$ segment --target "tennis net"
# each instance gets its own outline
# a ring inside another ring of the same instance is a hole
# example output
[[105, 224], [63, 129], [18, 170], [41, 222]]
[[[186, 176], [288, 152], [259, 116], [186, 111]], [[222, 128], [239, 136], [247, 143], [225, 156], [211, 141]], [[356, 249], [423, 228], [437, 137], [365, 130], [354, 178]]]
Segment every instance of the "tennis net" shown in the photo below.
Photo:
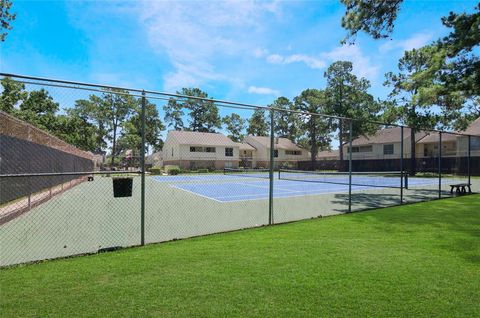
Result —
[[[407, 175], [399, 171], [393, 171], [391, 172], [352, 172], [351, 178], [351, 184], [355, 186], [379, 187], [394, 188], [399, 188], [401, 187], [408, 188], [408, 182]], [[332, 172], [310, 171], [292, 170], [280, 169], [278, 173], [278, 179], [283, 180], [309, 182], [327, 183], [338, 184], [344, 184], [348, 185], [350, 182], [350, 176], [348, 172]]]
[[224, 174], [227, 175], [237, 176], [241, 177], [260, 178], [265, 179], [269, 179], [269, 169], [250, 169], [230, 168], [224, 168]]

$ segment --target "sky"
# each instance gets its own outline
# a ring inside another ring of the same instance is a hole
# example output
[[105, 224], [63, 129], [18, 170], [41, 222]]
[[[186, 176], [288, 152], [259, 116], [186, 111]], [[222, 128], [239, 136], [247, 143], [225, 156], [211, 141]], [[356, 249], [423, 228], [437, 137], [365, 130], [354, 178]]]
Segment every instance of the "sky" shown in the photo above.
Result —
[[198, 87], [214, 98], [261, 105], [267, 105], [280, 95], [292, 99], [306, 88], [325, 88], [324, 72], [331, 63], [338, 60], [352, 61], [356, 76], [367, 78], [371, 83], [370, 93], [379, 98], [386, 98], [390, 89], [383, 86], [385, 72], [397, 71], [397, 64], [404, 51], [420, 47], [447, 34], [448, 30], [442, 26], [440, 18], [451, 12], [472, 12], [477, 1], [407, 0], [403, 3], [391, 39], [375, 40], [364, 34], [358, 36], [355, 45], [341, 45], [340, 42], [346, 34], [340, 23], [345, 10], [339, 0], [307, 1], [126, 1], [13, 1], [12, 11], [18, 14], [5, 42], [0, 43], [0, 72], [122, 86], [160, 91], [174, 92], [184, 87]]

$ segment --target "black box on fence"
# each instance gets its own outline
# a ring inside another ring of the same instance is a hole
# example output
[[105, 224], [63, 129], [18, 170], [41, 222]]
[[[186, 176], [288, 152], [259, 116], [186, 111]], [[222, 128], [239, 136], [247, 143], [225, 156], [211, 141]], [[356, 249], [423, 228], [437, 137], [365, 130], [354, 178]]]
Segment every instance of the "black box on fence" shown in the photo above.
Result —
[[113, 180], [113, 187], [114, 197], [131, 197], [132, 195], [133, 178], [131, 177], [115, 177], [111, 179]]

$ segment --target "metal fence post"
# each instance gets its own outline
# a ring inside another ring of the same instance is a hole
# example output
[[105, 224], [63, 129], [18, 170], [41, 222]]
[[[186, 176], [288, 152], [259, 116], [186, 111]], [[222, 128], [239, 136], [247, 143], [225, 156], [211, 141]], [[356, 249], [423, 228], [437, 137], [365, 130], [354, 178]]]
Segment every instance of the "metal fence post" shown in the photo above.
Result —
[[403, 204], [403, 195], [404, 179], [403, 164], [404, 148], [403, 150], [404, 144], [404, 128], [405, 127], [401, 126], [401, 138], [400, 147], [401, 145], [400, 154], [400, 170], [401, 174], [400, 189], [400, 204]]
[[470, 169], [471, 159], [471, 137], [472, 136], [468, 135], [468, 144], [467, 149], [468, 155], [467, 164], [468, 182], [469, 186], [471, 183], [471, 173]]
[[[349, 121], [349, 203], [348, 210], [349, 214], [351, 212], [352, 198], [352, 132], [353, 126], [351, 118]], [[342, 145], [339, 146], [342, 147]]]
[[141, 133], [142, 139], [140, 159], [141, 163], [141, 246], [145, 245], [145, 141], [146, 143], [145, 136], [145, 112], [146, 104], [145, 91], [142, 91], [142, 95], [141, 124]]
[[269, 188], [269, 225], [272, 225], [274, 223], [273, 212], [273, 190], [274, 182], [273, 184], [274, 172], [274, 148], [275, 144], [274, 139], [274, 111], [272, 108], [270, 111], [270, 154], [269, 177], [269, 183], [270, 181]]
[[441, 198], [441, 191], [442, 173], [442, 168], [441, 164], [442, 158], [442, 133], [440, 130], [439, 135], [439, 150], [438, 155], [439, 153], [438, 160], [438, 166], [439, 180], [438, 189], [439, 193], [438, 194], [439, 198]]

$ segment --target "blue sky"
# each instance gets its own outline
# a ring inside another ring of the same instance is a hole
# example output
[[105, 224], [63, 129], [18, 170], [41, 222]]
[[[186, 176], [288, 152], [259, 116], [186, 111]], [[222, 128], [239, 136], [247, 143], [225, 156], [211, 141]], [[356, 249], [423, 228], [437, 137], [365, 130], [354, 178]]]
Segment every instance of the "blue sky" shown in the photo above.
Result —
[[477, 1], [407, 1], [403, 4], [391, 39], [373, 40], [361, 33], [355, 46], [341, 46], [340, 42], [346, 33], [339, 25], [345, 8], [337, 1], [236, 1], [220, 2], [208, 1], [176, 2], [154, 1], [145, 2], [93, 1], [14, 1], [13, 11], [18, 15], [5, 42], [0, 44], [0, 71], [6, 72], [173, 92], [183, 87], [199, 87], [215, 98], [265, 105], [271, 103], [278, 95], [292, 98], [307, 88], [323, 88], [325, 84], [323, 74], [329, 64], [337, 60], [349, 60], [353, 62], [355, 73], [370, 80], [372, 84], [371, 92], [375, 97], [385, 98], [389, 90], [382, 86], [385, 72], [396, 70], [397, 63], [404, 50], [419, 47], [445, 34], [447, 30], [441, 24], [440, 18], [450, 12], [472, 11]]

